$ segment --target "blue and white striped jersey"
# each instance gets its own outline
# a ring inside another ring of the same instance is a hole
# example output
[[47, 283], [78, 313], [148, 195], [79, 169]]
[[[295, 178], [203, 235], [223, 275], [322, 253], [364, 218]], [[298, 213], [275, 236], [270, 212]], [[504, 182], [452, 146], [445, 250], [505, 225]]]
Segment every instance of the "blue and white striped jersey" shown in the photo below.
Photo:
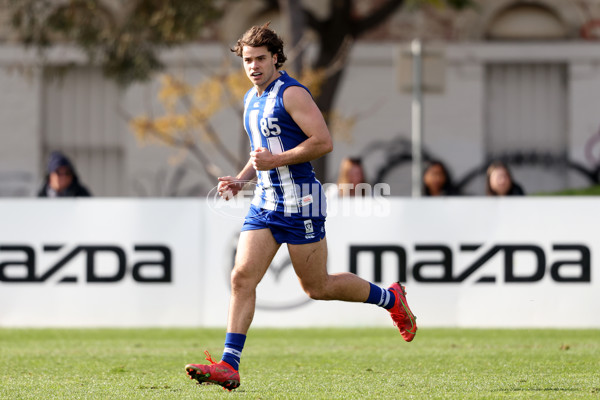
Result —
[[[308, 138], [284, 108], [283, 99], [283, 91], [290, 86], [299, 86], [308, 89], [286, 73], [280, 70], [280, 76], [270, 84], [261, 96], [257, 96], [257, 91], [254, 87], [247, 92], [244, 98], [244, 127], [250, 139], [252, 150], [261, 147], [268, 148], [272, 154], [278, 154], [295, 147]], [[257, 171], [257, 183], [252, 204], [261, 208], [289, 213], [304, 212], [303, 207], [310, 205], [323, 210], [319, 213], [325, 215], [325, 203], [320, 182], [315, 178], [315, 174], [310, 162], [284, 166], [267, 171]]]

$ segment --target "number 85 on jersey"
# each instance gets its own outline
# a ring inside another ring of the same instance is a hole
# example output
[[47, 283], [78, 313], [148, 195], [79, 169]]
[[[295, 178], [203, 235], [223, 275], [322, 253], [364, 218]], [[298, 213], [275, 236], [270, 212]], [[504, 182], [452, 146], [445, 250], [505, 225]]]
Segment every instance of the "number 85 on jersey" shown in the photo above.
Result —
[[260, 128], [263, 136], [268, 137], [272, 135], [275, 136], [279, 135], [281, 132], [281, 128], [277, 123], [279, 118], [271, 117], [268, 118], [262, 118], [260, 121]]

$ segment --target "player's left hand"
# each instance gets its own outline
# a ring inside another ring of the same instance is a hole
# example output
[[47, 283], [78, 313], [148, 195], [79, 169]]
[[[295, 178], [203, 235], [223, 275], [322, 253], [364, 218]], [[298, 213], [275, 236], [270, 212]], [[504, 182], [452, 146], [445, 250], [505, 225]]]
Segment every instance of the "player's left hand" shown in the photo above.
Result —
[[277, 167], [276, 158], [267, 148], [261, 147], [254, 151], [250, 152], [250, 158], [253, 166], [255, 170], [260, 171], [266, 171]]

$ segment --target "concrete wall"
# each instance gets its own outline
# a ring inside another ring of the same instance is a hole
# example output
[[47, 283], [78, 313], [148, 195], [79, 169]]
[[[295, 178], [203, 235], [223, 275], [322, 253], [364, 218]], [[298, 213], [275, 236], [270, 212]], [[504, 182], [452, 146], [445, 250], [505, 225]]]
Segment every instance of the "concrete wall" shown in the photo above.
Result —
[[13, 47], [2, 47], [0, 53], [0, 195], [18, 194], [25, 195], [30, 191], [38, 173], [40, 156], [39, 152], [40, 110], [41, 91], [40, 80], [40, 69], [36, 67], [22, 49]]
[[[484, 69], [487, 62], [565, 62], [568, 66], [568, 157], [590, 167], [585, 155], [585, 146], [600, 127], [598, 112], [600, 105], [600, 43], [557, 42], [552, 43], [504, 44], [466, 43], [446, 45], [445, 89], [442, 93], [425, 95], [425, 126], [424, 145], [434, 155], [444, 159], [457, 177], [484, 161], [483, 145], [485, 112]], [[340, 160], [346, 155], [364, 155], [368, 178], [373, 179], [385, 158], [384, 149], [365, 153], [374, 142], [387, 142], [396, 137], [410, 138], [410, 109], [411, 95], [398, 90], [396, 54], [401, 43], [357, 43], [353, 49], [336, 102], [336, 109], [343, 115], [356, 117], [356, 123], [350, 131], [334, 132], [335, 149], [328, 159], [329, 181], [335, 181]], [[43, 177], [45, 157], [40, 151], [42, 74], [35, 54], [16, 47], [0, 46], [0, 196], [33, 194]], [[182, 162], [181, 152], [163, 146], [143, 145], [136, 141], [131, 131], [124, 130], [126, 191], [122, 195], [141, 194], [133, 190], [134, 182], [145, 181], [150, 188], [146, 195], [162, 195], [157, 183], [160, 173], [168, 175]], [[163, 54], [170, 70], [192, 83], [198, 83], [210, 70], [220, 68], [224, 59], [231, 57], [223, 46], [210, 45], [188, 47]], [[124, 115], [159, 114], [157, 101], [158, 79], [148, 84], [129, 87], [118, 101]], [[214, 125], [225, 143], [230, 144], [236, 153], [243, 152], [244, 139], [241, 135], [241, 119], [235, 111], [222, 111], [214, 118]], [[47, 57], [49, 64], [84, 63], [84, 57], [72, 49], [54, 49]], [[393, 194], [408, 194], [409, 169], [401, 168], [389, 176]], [[192, 158], [188, 158], [190, 173], [185, 179], [188, 184], [202, 183], [208, 189], [215, 183], [208, 180]], [[223, 174], [235, 173], [235, 168], [217, 157], [216, 162]], [[569, 177], [569, 187], [588, 185], [581, 177]], [[475, 185], [471, 194], [483, 194], [483, 187]], [[14, 180], [17, 175], [25, 178], [16, 178], [20, 189], [16, 191]], [[535, 187], [535, 182], [521, 182], [526, 186]]]
[[[424, 146], [433, 155], [445, 160], [455, 176], [461, 176], [484, 161], [485, 119], [485, 67], [487, 63], [554, 62], [566, 63], [569, 73], [567, 85], [568, 91], [567, 133], [569, 158], [592, 168], [584, 154], [584, 150], [591, 137], [600, 129], [598, 86], [600, 82], [599, 44], [551, 43], [503, 44], [450, 44], [445, 47], [446, 67], [444, 92], [428, 94], [424, 96]], [[410, 106], [411, 94], [398, 91], [395, 79], [394, 51], [400, 44], [372, 45], [365, 46], [358, 45], [353, 52], [350, 65], [337, 101], [337, 108], [358, 116], [358, 121], [352, 134], [353, 141], [339, 141], [329, 162], [332, 170], [336, 170], [341, 159], [348, 154], [359, 155], [374, 141], [388, 141], [397, 135], [410, 140], [411, 124]], [[383, 151], [367, 154], [366, 165], [369, 177], [373, 178], [381, 166]], [[410, 179], [410, 170], [406, 166], [393, 175], [402, 194], [410, 193], [406, 180]], [[579, 176], [571, 174], [568, 181], [568, 187], [580, 187], [590, 184]], [[473, 194], [483, 194], [483, 182], [470, 188]], [[521, 182], [526, 186], [536, 188], [536, 182]]]

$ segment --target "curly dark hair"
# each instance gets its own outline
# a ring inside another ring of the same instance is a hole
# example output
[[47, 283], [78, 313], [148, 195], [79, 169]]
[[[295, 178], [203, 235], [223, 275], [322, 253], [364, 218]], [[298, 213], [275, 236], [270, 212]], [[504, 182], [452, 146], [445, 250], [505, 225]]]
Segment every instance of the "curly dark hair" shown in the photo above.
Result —
[[238, 55], [236, 56], [242, 57], [242, 51], [244, 46], [257, 47], [266, 46], [270, 53], [277, 56], [277, 62], [274, 66], [278, 69], [282, 67], [287, 58], [284, 53], [283, 48], [283, 40], [271, 29], [269, 27], [270, 21], [261, 26], [253, 26], [243, 34], [237, 42], [235, 47], [230, 50]]

